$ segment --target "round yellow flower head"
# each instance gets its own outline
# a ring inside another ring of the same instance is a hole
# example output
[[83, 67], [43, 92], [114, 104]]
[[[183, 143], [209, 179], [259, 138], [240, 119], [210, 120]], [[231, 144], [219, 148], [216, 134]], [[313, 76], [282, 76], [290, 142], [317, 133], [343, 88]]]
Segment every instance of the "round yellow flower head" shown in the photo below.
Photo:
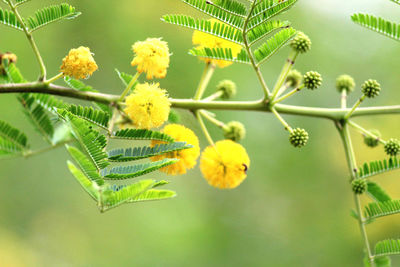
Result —
[[136, 42], [132, 47], [134, 54], [135, 52], [135, 56], [131, 64], [132, 66], [136, 66], [139, 73], [146, 72], [146, 79], [153, 79], [153, 76], [157, 78], [165, 78], [167, 71], [168, 66], [169, 68], [170, 59], [170, 55], [168, 46], [167, 42], [161, 40], [161, 38], [149, 38], [144, 41]]
[[230, 140], [217, 141], [215, 146], [210, 146], [205, 149], [202, 154], [200, 164], [200, 168], [203, 175], [210, 185], [222, 189], [233, 189], [240, 185], [247, 176], [246, 172], [250, 165], [250, 160], [244, 147]]
[[[239, 54], [243, 46], [226, 40], [197, 30], [193, 32], [192, 41], [194, 45], [198, 45], [196, 49], [209, 48], [231, 48], [233, 57], [235, 57]], [[221, 68], [229, 66], [234, 63], [229, 61], [209, 59], [207, 58], [200, 58], [207, 63], [211, 63], [215, 64]], [[220, 21], [214, 19], [210, 19], [211, 25], [213, 27], [215, 23]]]
[[94, 73], [98, 68], [98, 67], [89, 48], [81, 46], [80, 48], [70, 50], [68, 55], [64, 59], [60, 70], [64, 75], [72, 77], [76, 79], [84, 79], [88, 77]]
[[[151, 158], [152, 161], [156, 161], [161, 160], [167, 158], [175, 158], [180, 160], [177, 163], [167, 166], [160, 170], [171, 175], [186, 174], [187, 170], [193, 168], [197, 164], [197, 160], [199, 156], [200, 152], [199, 142], [198, 138], [193, 131], [187, 128], [182, 125], [176, 124], [169, 124], [163, 129], [163, 133], [167, 134], [174, 138], [176, 142], [186, 142], [194, 147], [188, 149], [172, 152], [165, 154], [157, 156]], [[166, 143], [161, 141], [152, 141], [152, 146], [159, 144]]]
[[149, 84], [148, 82], [143, 84], [138, 84], [135, 89], [133, 93], [126, 98], [126, 107], [124, 111], [126, 112], [133, 122], [133, 125], [138, 128], [145, 129], [149, 129], [159, 127], [167, 120], [170, 110], [170, 102], [167, 95], [167, 91], [160, 88], [158, 83]]

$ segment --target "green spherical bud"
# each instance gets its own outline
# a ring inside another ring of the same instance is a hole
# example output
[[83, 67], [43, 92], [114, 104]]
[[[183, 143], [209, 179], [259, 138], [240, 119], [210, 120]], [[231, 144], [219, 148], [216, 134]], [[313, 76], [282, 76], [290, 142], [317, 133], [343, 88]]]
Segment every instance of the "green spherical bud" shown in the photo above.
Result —
[[357, 179], [352, 181], [352, 189], [355, 194], [362, 194], [366, 191], [367, 187], [367, 182], [363, 179]]
[[375, 80], [369, 79], [371, 80], [367, 80], [362, 86], [362, 93], [369, 98], [373, 98], [379, 95], [379, 94], [381, 90], [381, 85]]
[[245, 126], [241, 123], [237, 121], [232, 121], [228, 123], [223, 127], [223, 132], [225, 139], [229, 139], [233, 141], [237, 142], [245, 138], [246, 132]]
[[385, 143], [384, 149], [387, 155], [392, 156], [394, 156], [393, 157], [398, 155], [400, 151], [400, 141], [396, 139], [393, 138], [389, 140]]
[[348, 93], [353, 91], [355, 87], [355, 82], [353, 78], [351, 76], [347, 75], [342, 75], [338, 77], [336, 81], [336, 87], [339, 92], [341, 92], [344, 90], [348, 92]]
[[379, 141], [381, 136], [381, 134], [378, 130], [374, 129], [369, 130], [369, 132], [379, 138], [374, 138], [370, 136], [364, 135], [364, 143], [369, 147], [373, 148], [379, 145]]
[[224, 99], [229, 99], [235, 96], [237, 92], [236, 89], [236, 85], [233, 81], [229, 80], [222, 80], [217, 86], [217, 92], [220, 91], [222, 92], [221, 98]]
[[322, 85], [322, 77], [319, 73], [314, 71], [310, 71], [305, 74], [303, 78], [304, 82], [304, 86], [308, 89], [312, 90], [316, 89]]
[[295, 130], [294, 128], [290, 134], [289, 140], [291, 144], [295, 147], [299, 147], [299, 148], [304, 146], [307, 144], [309, 137], [308, 133], [303, 129], [299, 128], [296, 128]]
[[290, 45], [294, 51], [301, 53], [305, 53], [308, 52], [311, 48], [312, 43], [309, 37], [302, 32], [298, 32], [296, 36], [292, 41]]
[[286, 82], [290, 87], [294, 87], [295, 88], [299, 86], [302, 81], [303, 77], [301, 73], [298, 71], [294, 69], [288, 73], [286, 80]]

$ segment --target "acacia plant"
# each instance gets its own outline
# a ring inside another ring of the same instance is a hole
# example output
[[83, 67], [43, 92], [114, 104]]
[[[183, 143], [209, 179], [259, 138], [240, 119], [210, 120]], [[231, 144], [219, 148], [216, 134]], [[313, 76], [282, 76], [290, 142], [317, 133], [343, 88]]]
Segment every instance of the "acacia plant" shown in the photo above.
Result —
[[[244, 126], [239, 122], [222, 123], [210, 110], [259, 111], [273, 114], [282, 124], [291, 145], [298, 148], [305, 146], [309, 138], [307, 131], [301, 128], [294, 128], [283, 118], [283, 114], [289, 114], [330, 120], [341, 137], [349, 168], [350, 186], [354, 192], [355, 210], [353, 214], [359, 226], [366, 254], [365, 266], [390, 266], [388, 255], [400, 254], [400, 240], [392, 239], [378, 242], [373, 250], [368, 239], [366, 225], [381, 217], [400, 212], [400, 201], [393, 199], [371, 178], [378, 174], [400, 168], [400, 162], [396, 157], [400, 151], [400, 142], [396, 139], [384, 140], [378, 131], [365, 129], [354, 121], [356, 117], [400, 113], [400, 106], [359, 107], [365, 99], [369, 100], [380, 95], [381, 87], [377, 81], [371, 79], [364, 82], [361, 88], [359, 100], [348, 108], [347, 95], [356, 89], [352, 76], [344, 75], [338, 77], [336, 87], [341, 95], [340, 107], [332, 108], [296, 106], [283, 104], [286, 99], [294, 96], [304, 89], [315, 90], [322, 85], [322, 77], [317, 71], [310, 71], [303, 75], [293, 67], [298, 57], [310, 50], [311, 42], [307, 35], [294, 29], [288, 21], [273, 18], [291, 8], [298, 0], [182, 0], [186, 4], [211, 17], [206, 19], [176, 14], [163, 16], [162, 21], [194, 30], [193, 43], [196, 47], [188, 53], [205, 62], [205, 69], [192, 99], [177, 99], [168, 97], [166, 90], [160, 88], [160, 84], [140, 81], [142, 72], [146, 74], [146, 80], [166, 77], [170, 54], [167, 43], [159, 38], [151, 38], [133, 45], [134, 58], [131, 64], [138, 69], [134, 75], [117, 71], [125, 88], [120, 95], [104, 94], [80, 81], [89, 78], [98, 67], [89, 48], [83, 47], [72, 49], [63, 60], [59, 72], [53, 77], [48, 79], [46, 65], [33, 38], [34, 32], [53, 22], [75, 18], [81, 14], [68, 4], [55, 5], [38, 10], [32, 17], [23, 18], [18, 9], [29, 0], [3, 0], [5, 8], [0, 9], [0, 22], [24, 33], [38, 62], [40, 74], [36, 81], [26, 81], [17, 67], [17, 56], [11, 53], [1, 53], [0, 78], [0, 93], [11, 93], [16, 94], [25, 114], [50, 146], [43, 149], [34, 150], [30, 148], [27, 136], [20, 130], [0, 120], [0, 157], [29, 157], [64, 145], [75, 162], [67, 161], [70, 171], [79, 183], [96, 202], [102, 213], [121, 204], [149, 200], [167, 199], [176, 195], [174, 191], [159, 188], [167, 184], [164, 180], [145, 179], [126, 185], [127, 180], [158, 170], [170, 175], [183, 174], [195, 166], [200, 153], [198, 137], [189, 129], [177, 123], [178, 117], [172, 108], [191, 110], [210, 144], [201, 154], [200, 167], [204, 177], [210, 185], [223, 189], [235, 188], [246, 178], [250, 160], [244, 147], [237, 142], [245, 136]], [[216, 92], [204, 98], [204, 94], [215, 70], [229, 66], [233, 63], [246, 64], [253, 68], [264, 97], [253, 101], [228, 100], [235, 96], [236, 85], [230, 80], [221, 81]], [[382, 146], [389, 158], [359, 165], [356, 161], [354, 149], [349, 132], [351, 128], [362, 134], [366, 145], [371, 147]], [[286, 44], [291, 45], [291, 51], [273, 87], [268, 87], [260, 68]], [[370, 16], [354, 15], [353, 20], [399, 40], [399, 28], [394, 24], [378, 23]], [[226, 139], [215, 143], [208, 131], [204, 119], [222, 129]], [[117, 139], [129, 140], [128, 145], [108, 151], [107, 146]], [[79, 106], [68, 103], [65, 97], [87, 101], [88, 106]], [[371, 197], [371, 201], [363, 209], [360, 197], [363, 193]], [[152, 141], [144, 146], [138, 146], [138, 140]], [[159, 131], [155, 130], [168, 120], [169, 124]], [[131, 165], [130, 161], [151, 160]], [[62, 78], [65, 86], [55, 85]]]

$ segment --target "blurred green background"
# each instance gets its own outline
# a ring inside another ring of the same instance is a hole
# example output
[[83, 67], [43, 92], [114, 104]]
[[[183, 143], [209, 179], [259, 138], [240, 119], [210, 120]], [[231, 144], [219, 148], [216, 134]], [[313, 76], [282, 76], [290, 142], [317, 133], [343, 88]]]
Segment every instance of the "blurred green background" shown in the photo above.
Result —
[[[66, 165], [67, 153], [63, 148], [27, 160], [19, 159], [0, 161], [0, 266], [361, 266], [362, 244], [356, 221], [350, 215], [353, 204], [344, 152], [333, 124], [329, 121], [291, 116], [285, 116], [291, 125], [306, 128], [312, 137], [308, 146], [300, 151], [291, 147], [279, 122], [269, 114], [245, 112], [216, 112], [221, 120], [228, 121], [234, 119], [244, 122], [248, 131], [247, 139], [242, 142], [247, 149], [252, 161], [247, 180], [236, 190], [222, 191], [209, 187], [197, 168], [185, 176], [169, 177], [159, 172], [150, 176], [171, 180], [170, 187], [178, 191], [178, 197], [172, 200], [124, 206], [101, 215], [92, 201], [80, 188], [68, 171]], [[159, 18], [166, 13], [184, 13], [202, 16], [178, 0], [161, 0], [79, 1], [68, 1], [84, 14], [77, 19], [47, 27], [35, 35], [51, 76], [55, 75], [62, 59], [71, 47], [90, 46], [101, 69], [87, 82], [104, 92], [118, 94], [123, 90], [113, 68], [133, 73], [131, 45], [136, 41], [151, 37], [162, 37], [168, 42], [173, 55], [167, 78], [160, 81], [162, 87], [167, 89], [173, 98], [187, 98], [192, 96], [203, 69], [203, 63], [186, 53], [191, 46], [191, 31], [162, 23]], [[338, 107], [340, 97], [334, 88], [335, 77], [344, 73], [352, 74], [359, 85], [370, 77], [381, 82], [383, 89], [382, 96], [363, 105], [399, 104], [400, 91], [399, 62], [400, 44], [361, 28], [350, 21], [350, 15], [356, 11], [371, 12], [398, 21], [400, 9], [386, 0], [300, 0], [298, 4], [283, 16], [293, 22], [294, 27], [307, 33], [313, 41], [313, 50], [299, 59], [295, 67], [303, 72], [310, 70], [320, 71], [324, 78], [324, 86], [316, 92], [305, 91], [288, 101], [293, 104], [315, 106]], [[12, 51], [19, 56], [19, 66], [27, 78], [36, 79], [39, 70], [24, 35], [1, 25], [0, 32], [0, 51]], [[232, 78], [240, 89], [237, 99], [250, 100], [260, 98], [262, 91], [251, 68], [247, 66], [235, 65], [218, 71], [210, 83], [209, 94], [221, 79]], [[14, 95], [0, 95], [0, 118], [26, 130], [35, 148], [43, 147], [45, 143], [34, 132], [23, 115]], [[357, 119], [362, 125], [381, 129], [384, 138], [400, 137], [399, 116], [385, 116]], [[399, 237], [399, 216], [381, 219], [367, 228], [372, 242], [390, 237]], [[285, 48], [262, 68], [268, 84], [271, 88], [290, 49]], [[381, 147], [372, 150], [365, 147], [359, 134], [352, 132], [359, 162], [385, 157]], [[400, 198], [399, 171], [378, 178], [379, 182], [388, 188], [394, 198]], [[192, 116], [185, 112], [181, 112], [184, 124], [198, 132], [203, 149], [207, 144]], [[61, 1], [44, 0], [33, 1], [22, 8], [23, 14], [31, 14], [34, 8]], [[222, 138], [221, 132], [209, 125], [215, 140]], [[351, 98], [350, 104], [360, 95], [356, 92]]]

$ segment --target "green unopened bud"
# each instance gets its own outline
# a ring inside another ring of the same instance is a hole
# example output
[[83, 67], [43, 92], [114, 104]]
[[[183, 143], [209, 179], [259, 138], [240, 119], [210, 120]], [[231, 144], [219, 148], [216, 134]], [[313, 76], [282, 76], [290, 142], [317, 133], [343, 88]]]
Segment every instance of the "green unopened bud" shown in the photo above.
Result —
[[377, 138], [372, 137], [370, 136], [364, 135], [364, 143], [369, 147], [373, 148], [379, 145], [379, 141], [381, 136], [381, 134], [378, 130], [374, 129], [372, 129], [368, 131], [377, 137]]
[[294, 87], [295, 88], [299, 86], [303, 78], [302, 74], [298, 71], [294, 69], [288, 73], [286, 80], [286, 82], [290, 87]]
[[220, 91], [222, 92], [221, 98], [224, 99], [229, 99], [235, 96], [237, 92], [236, 89], [236, 85], [233, 81], [229, 80], [222, 80], [217, 86], [217, 92]]
[[291, 45], [292, 49], [299, 53], [304, 53], [308, 52], [311, 48], [312, 43], [309, 37], [302, 32], [298, 32], [296, 36], [292, 41], [290, 45]]
[[357, 179], [352, 181], [352, 189], [355, 194], [362, 194], [366, 191], [367, 187], [367, 182], [363, 179]]
[[375, 80], [369, 79], [371, 80], [367, 80], [362, 86], [362, 93], [369, 98], [373, 98], [379, 95], [379, 94], [381, 90], [381, 85]]
[[322, 77], [319, 73], [314, 71], [310, 71], [305, 74], [303, 78], [304, 82], [304, 85], [307, 89], [314, 90], [321, 86], [322, 84]]
[[389, 140], [385, 143], [384, 149], [387, 155], [392, 156], [394, 156], [393, 157], [398, 155], [400, 151], [400, 141], [396, 139], [393, 138]]
[[290, 134], [289, 140], [291, 144], [295, 147], [299, 147], [299, 148], [304, 146], [307, 144], [309, 137], [308, 133], [303, 129], [299, 128], [296, 128], [295, 130], [294, 128]]
[[245, 126], [241, 123], [237, 121], [232, 121], [228, 123], [223, 127], [223, 132], [225, 139], [229, 139], [233, 141], [237, 142], [245, 138], [246, 132]]
[[342, 75], [338, 77], [336, 81], [336, 87], [339, 92], [345, 91], [349, 92], [348, 93], [353, 91], [355, 87], [355, 82], [353, 78], [351, 76], [347, 75]]

